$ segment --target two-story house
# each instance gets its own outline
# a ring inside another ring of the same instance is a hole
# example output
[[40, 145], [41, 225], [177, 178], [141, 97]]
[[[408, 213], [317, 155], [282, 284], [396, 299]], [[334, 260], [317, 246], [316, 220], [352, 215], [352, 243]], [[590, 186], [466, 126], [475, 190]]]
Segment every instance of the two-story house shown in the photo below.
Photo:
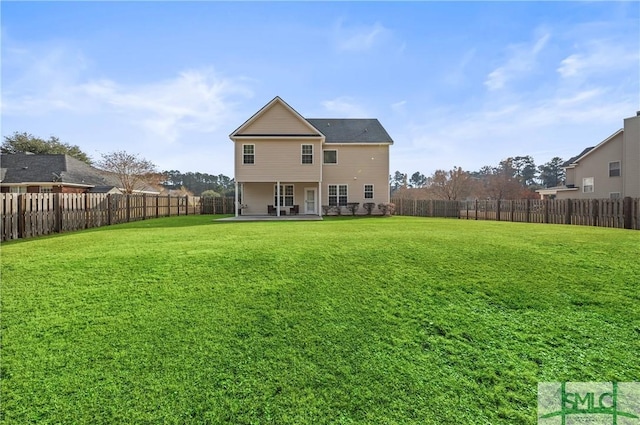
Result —
[[322, 216], [322, 205], [343, 207], [354, 201], [362, 205], [369, 202], [377, 204], [389, 202], [389, 148], [394, 142], [377, 119], [306, 119], [279, 97], [275, 97], [231, 134], [230, 138], [234, 143], [234, 173], [236, 188], [236, 204], [242, 207], [242, 215], [283, 215], [295, 213]]
[[538, 190], [543, 197], [554, 196], [558, 199], [613, 199], [627, 197], [640, 198], [640, 111], [637, 116], [624, 119], [624, 127], [613, 134], [595, 146], [584, 149], [580, 154], [566, 161], [563, 165], [566, 174], [564, 186]]

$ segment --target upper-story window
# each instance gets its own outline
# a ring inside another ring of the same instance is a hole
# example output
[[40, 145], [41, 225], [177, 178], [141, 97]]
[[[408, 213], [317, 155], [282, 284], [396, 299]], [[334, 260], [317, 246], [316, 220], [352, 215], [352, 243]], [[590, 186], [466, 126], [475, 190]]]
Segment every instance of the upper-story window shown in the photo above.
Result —
[[589, 177], [587, 178], [583, 178], [583, 193], [590, 193], [594, 192], [594, 179], [593, 177]]
[[621, 166], [620, 161], [615, 161], [613, 162], [609, 162], [609, 177], [619, 177], [621, 174]]
[[323, 153], [324, 158], [323, 159], [324, 164], [337, 164], [337, 150], [324, 150]]
[[302, 149], [302, 159], [301, 157], [302, 164], [313, 164], [313, 145], [302, 144]]
[[254, 164], [255, 162], [255, 145], [251, 144], [246, 144], [244, 145], [243, 146], [243, 164]]

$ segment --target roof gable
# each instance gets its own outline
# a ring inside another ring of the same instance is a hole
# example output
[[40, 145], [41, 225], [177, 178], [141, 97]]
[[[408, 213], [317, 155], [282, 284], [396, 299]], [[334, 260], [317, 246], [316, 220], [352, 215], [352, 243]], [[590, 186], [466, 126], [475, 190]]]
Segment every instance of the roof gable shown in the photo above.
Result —
[[580, 154], [576, 156], [571, 158], [562, 165], [563, 168], [571, 168], [581, 160], [588, 155], [597, 150], [606, 144], [616, 139], [616, 136], [623, 134], [623, 129], [620, 129], [610, 136], [594, 147], [589, 147], [583, 150]]
[[230, 135], [230, 138], [241, 136], [309, 136], [322, 137], [322, 134], [296, 111], [280, 98], [277, 96], [257, 112]]

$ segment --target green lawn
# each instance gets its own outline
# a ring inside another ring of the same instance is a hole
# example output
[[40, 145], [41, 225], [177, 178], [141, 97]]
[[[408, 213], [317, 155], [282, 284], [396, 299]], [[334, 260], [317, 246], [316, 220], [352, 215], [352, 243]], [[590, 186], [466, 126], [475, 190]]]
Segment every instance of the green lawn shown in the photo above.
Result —
[[6, 424], [113, 424], [117, 423], [216, 424], [531, 424], [535, 423], [538, 381], [634, 381], [640, 378], [640, 232], [601, 228], [402, 217], [380, 218], [338, 218], [317, 222], [214, 223], [211, 215], [153, 220], [2, 244], [2, 284], [1, 419]]

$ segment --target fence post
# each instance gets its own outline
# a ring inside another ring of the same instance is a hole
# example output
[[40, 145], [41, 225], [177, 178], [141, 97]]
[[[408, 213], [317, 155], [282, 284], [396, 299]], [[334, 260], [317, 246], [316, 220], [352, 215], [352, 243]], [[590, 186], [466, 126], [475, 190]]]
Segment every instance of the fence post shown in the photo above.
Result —
[[188, 211], [189, 207], [188, 198], [189, 198], [188, 195], [185, 195], [185, 215], [188, 215]]
[[126, 205], [125, 207], [126, 209], [126, 222], [129, 222], [130, 220], [130, 194], [127, 194], [126, 197], [125, 201]]
[[633, 218], [632, 197], [625, 197], [623, 200], [623, 211], [624, 229], [633, 229]]
[[17, 224], [18, 238], [25, 238], [25, 219], [26, 221], [25, 212], [25, 204], [26, 200], [24, 198], [25, 194], [18, 194], [17, 199]]
[[550, 200], [549, 199], [545, 199], [543, 200], [544, 204], [544, 213], [543, 222], [545, 223], [549, 223], [549, 204]]
[[111, 202], [112, 196], [111, 194], [107, 194], [107, 224], [110, 225], [112, 224], [112, 209]]
[[158, 218], [159, 216], [159, 195], [155, 195], [155, 218]]
[[146, 220], [147, 216], [147, 194], [143, 194], [143, 212], [142, 219], [145, 220]]
[[571, 224], [572, 206], [573, 206], [572, 201], [571, 199], [567, 199], [566, 202], [567, 202], [565, 214], [565, 224]]
[[83, 194], [85, 200], [84, 204], [85, 214], [85, 228], [89, 228], [90, 222], [90, 218], [91, 214], [90, 209], [90, 201], [89, 196], [90, 196], [87, 192]]
[[55, 223], [54, 228], [56, 233], [62, 233], [63, 229], [62, 222], [62, 203], [61, 201], [62, 193], [56, 193], [53, 202], [54, 207]]
[[530, 221], [530, 201], [531, 201], [528, 197], [526, 200], [526, 205], [525, 209], [526, 213], [526, 222], [529, 223]]
[[171, 215], [171, 196], [169, 195], [167, 195], [168, 205], [168, 212], [167, 216], [170, 217]]
[[475, 202], [475, 220], [478, 220], [478, 200], [476, 197]]
[[597, 199], [593, 199], [591, 203], [592, 203], [592, 218], [593, 226], [598, 226], [599, 216], [599, 203]]
[[514, 207], [514, 202], [517, 202], [513, 200], [510, 200], [510, 221], [513, 222], [514, 222], [514, 212], [515, 214]]
[[501, 220], [501, 199], [497, 199], [496, 204], [496, 220], [499, 221]]

